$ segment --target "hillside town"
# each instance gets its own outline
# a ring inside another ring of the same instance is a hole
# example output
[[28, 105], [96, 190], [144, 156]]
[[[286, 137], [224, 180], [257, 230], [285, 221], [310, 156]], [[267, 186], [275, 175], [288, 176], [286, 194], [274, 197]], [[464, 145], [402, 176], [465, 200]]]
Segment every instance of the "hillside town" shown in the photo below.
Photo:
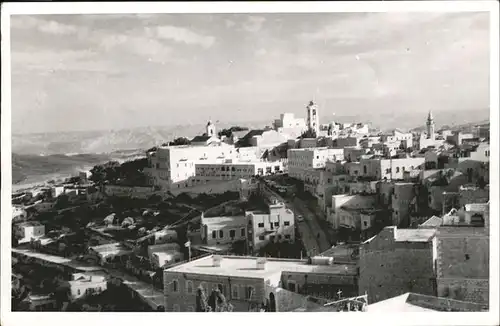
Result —
[[12, 193], [12, 309], [19, 311], [150, 311], [183, 312], [281, 312], [318, 311], [351, 312], [487, 311], [489, 307], [489, 192], [490, 123], [473, 126], [467, 130], [438, 129], [432, 111], [421, 118], [424, 129], [379, 131], [364, 122], [320, 121], [320, 108], [313, 100], [304, 107], [304, 118], [285, 112], [269, 126], [251, 130], [241, 127], [217, 130], [217, 122], [209, 121], [199, 135], [191, 139], [181, 137], [147, 150], [144, 158], [124, 163], [108, 162], [66, 180]]

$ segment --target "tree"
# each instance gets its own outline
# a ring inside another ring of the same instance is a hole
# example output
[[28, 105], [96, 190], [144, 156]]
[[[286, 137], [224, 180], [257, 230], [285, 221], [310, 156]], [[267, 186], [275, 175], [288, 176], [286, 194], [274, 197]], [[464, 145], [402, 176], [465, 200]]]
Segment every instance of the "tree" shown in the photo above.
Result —
[[55, 204], [54, 203], [54, 208], [59, 209], [65, 208], [69, 203], [69, 199], [68, 195], [64, 194], [61, 194], [61, 195], [57, 197], [57, 200]]
[[210, 309], [208, 305], [206, 296], [205, 291], [201, 285], [199, 286], [197, 290], [196, 301], [196, 312], [209, 312], [209, 308]]
[[236, 126], [232, 126], [232, 127], [225, 129], [223, 129], [217, 133], [220, 139], [223, 136], [230, 138], [232, 137], [234, 132], [245, 131], [249, 129], [245, 127]]
[[190, 140], [188, 138], [184, 137], [179, 137], [168, 143], [169, 146], [189, 145], [190, 145]]
[[308, 130], [303, 133], [302, 134], [299, 138], [301, 139], [306, 138], [317, 138], [317, 135], [315, 131], [313, 130], [308, 129]]
[[205, 291], [201, 285], [197, 290], [196, 301], [196, 312], [233, 312], [234, 308], [231, 303], [229, 303], [219, 289], [213, 290], [208, 298], [205, 294]]

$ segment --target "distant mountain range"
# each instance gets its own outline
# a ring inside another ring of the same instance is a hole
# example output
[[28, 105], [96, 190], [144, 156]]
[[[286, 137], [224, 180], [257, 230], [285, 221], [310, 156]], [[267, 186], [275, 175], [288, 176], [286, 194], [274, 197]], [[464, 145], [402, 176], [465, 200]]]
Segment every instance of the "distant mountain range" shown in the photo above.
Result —
[[[103, 163], [110, 160], [125, 160], [144, 155], [144, 150], [153, 146], [162, 144], [180, 136], [191, 137], [205, 133], [205, 124], [197, 125], [161, 127], [146, 127], [120, 130], [34, 134], [12, 135], [12, 150], [13, 184], [29, 184], [74, 174], [79, 170], [86, 170], [97, 164]], [[368, 112], [359, 115], [335, 117], [336, 122], [361, 122], [370, 123], [373, 127], [383, 130], [398, 128], [405, 130], [425, 128], [426, 114], [400, 111], [388, 114], [380, 114]], [[489, 121], [489, 110], [478, 110], [474, 111], [440, 112], [434, 113], [434, 118], [438, 129], [445, 125], [455, 128], [461, 128]], [[217, 123], [218, 130], [236, 125], [252, 129], [260, 129], [271, 124], [270, 120], [243, 124], [239, 123]], [[321, 123], [330, 123], [326, 119], [322, 119]]]
[[[350, 116], [334, 117], [337, 122], [363, 122], [368, 123], [374, 127], [384, 131], [397, 128], [403, 130], [425, 130], [425, 125], [427, 117], [427, 113], [418, 112], [398, 111], [390, 113], [381, 113], [367, 111], [366, 113]], [[465, 126], [479, 124], [489, 121], [490, 112], [489, 109], [483, 109], [479, 110], [451, 111], [440, 111], [432, 112], [437, 129], [440, 129], [444, 126], [448, 126], [450, 130], [461, 126]]]
[[[119, 130], [99, 131], [32, 134], [12, 135], [12, 152], [18, 154], [43, 155], [66, 154], [102, 154], [117, 151], [146, 149], [169, 141], [176, 137], [184, 136], [191, 138], [205, 132], [205, 124], [190, 125], [159, 127], [143, 127]], [[400, 111], [382, 114], [368, 111], [369, 112], [351, 116], [335, 116], [335, 121], [342, 122], [362, 122], [369, 123], [378, 129], [385, 130], [397, 128], [407, 130], [418, 128], [425, 125], [427, 113]], [[468, 111], [438, 112], [433, 113], [438, 130], [442, 125], [454, 126], [489, 121], [489, 109]], [[227, 128], [236, 125], [251, 128], [262, 128], [267, 125], [271, 125], [271, 121], [245, 123], [217, 123], [218, 129]], [[321, 122], [326, 123], [332, 122], [323, 118]]]

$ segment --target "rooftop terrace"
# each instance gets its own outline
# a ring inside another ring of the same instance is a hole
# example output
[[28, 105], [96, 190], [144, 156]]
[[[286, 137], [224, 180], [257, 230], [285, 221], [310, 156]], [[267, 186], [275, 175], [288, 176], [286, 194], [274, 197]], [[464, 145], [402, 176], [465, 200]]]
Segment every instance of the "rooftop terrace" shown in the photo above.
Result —
[[213, 263], [213, 254], [190, 262], [167, 269], [167, 272], [182, 273], [188, 273], [206, 275], [213, 275], [237, 277], [250, 278], [266, 278], [277, 273], [286, 272], [309, 273], [313, 273], [357, 276], [357, 268], [352, 265], [343, 264], [325, 265], [314, 265], [308, 264], [306, 260], [282, 259], [266, 259], [265, 269], [257, 269], [257, 257], [221, 256], [220, 266], [216, 267]]

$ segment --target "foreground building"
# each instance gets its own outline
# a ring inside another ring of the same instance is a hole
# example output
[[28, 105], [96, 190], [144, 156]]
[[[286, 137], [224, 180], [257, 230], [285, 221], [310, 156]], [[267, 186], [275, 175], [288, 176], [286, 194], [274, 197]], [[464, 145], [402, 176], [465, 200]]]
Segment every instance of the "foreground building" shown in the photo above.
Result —
[[335, 298], [339, 290], [346, 296], [354, 296], [357, 292], [357, 268], [353, 265], [345, 265], [331, 264], [332, 258], [321, 259], [315, 258], [310, 261], [286, 259], [268, 259], [251, 257], [229, 256], [217, 256], [211, 255], [164, 270], [165, 311], [178, 311], [187, 312], [196, 310], [197, 301], [196, 290], [201, 287], [207, 295], [217, 288], [233, 306], [233, 311], [239, 312], [252, 311], [254, 307], [264, 304], [270, 307], [269, 311], [289, 311], [288, 307], [296, 300], [303, 300], [297, 294], [317, 296], [321, 294]]
[[438, 296], [487, 304], [489, 303], [489, 217], [489, 203], [465, 205], [465, 209], [452, 212], [444, 216], [442, 224], [437, 230], [437, 292]]
[[367, 292], [369, 302], [377, 302], [409, 292], [415, 292], [433, 296], [436, 292], [436, 281], [435, 262], [437, 258], [437, 243], [435, 239], [436, 229], [400, 229], [393, 226], [386, 228], [376, 236], [364, 242], [361, 247], [359, 260], [360, 272], [359, 288], [361, 293]]

